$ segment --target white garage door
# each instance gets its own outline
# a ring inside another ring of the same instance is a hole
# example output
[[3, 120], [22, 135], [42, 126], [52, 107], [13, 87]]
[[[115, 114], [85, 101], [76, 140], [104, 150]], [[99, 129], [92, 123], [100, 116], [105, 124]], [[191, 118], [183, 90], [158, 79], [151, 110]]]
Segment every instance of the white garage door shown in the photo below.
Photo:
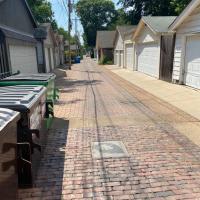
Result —
[[126, 68], [132, 70], [133, 70], [134, 55], [133, 50], [133, 44], [127, 44], [125, 48], [126, 48], [126, 54], [125, 58]]
[[124, 55], [123, 51], [120, 51], [120, 67], [123, 68], [124, 64], [123, 65], [124, 61]]
[[185, 69], [185, 84], [192, 87], [200, 89], [200, 36], [193, 36], [187, 38], [186, 48]]
[[13, 73], [14, 73], [19, 70], [22, 73], [38, 73], [37, 59], [36, 54], [36, 48], [32, 46], [25, 46], [13, 45], [9, 45], [10, 57], [11, 61], [11, 65]]
[[138, 71], [142, 72], [151, 76], [158, 77], [159, 77], [159, 68], [160, 52], [160, 48], [158, 44], [159, 43], [149, 43], [147, 44], [142, 44], [138, 45], [137, 49], [138, 61]]

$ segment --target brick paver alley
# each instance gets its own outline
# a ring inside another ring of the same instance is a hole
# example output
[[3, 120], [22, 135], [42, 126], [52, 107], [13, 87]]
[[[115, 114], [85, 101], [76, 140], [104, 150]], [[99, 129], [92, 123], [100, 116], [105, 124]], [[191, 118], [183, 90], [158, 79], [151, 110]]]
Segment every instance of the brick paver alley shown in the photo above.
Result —
[[[73, 199], [101, 200], [140, 199], [155, 199], [159, 200], [164, 199], [170, 200], [181, 199], [200, 199], [200, 148], [196, 146], [180, 133], [174, 129], [173, 125], [177, 123], [195, 122], [196, 120], [177, 109], [134, 86], [118, 77], [102, 67], [97, 66], [92, 60], [86, 59], [79, 65], [72, 66], [72, 71], [58, 70], [58, 78], [57, 83], [60, 90], [60, 99], [55, 107], [56, 115], [55, 123], [49, 134], [48, 142], [35, 185], [33, 189], [19, 190], [19, 199], [45, 199], [49, 200], [64, 199], [68, 200]], [[124, 144], [128, 152], [128, 156], [116, 158], [95, 158], [92, 154], [92, 150], [93, 142], [104, 142], [107, 141], [119, 141]]]

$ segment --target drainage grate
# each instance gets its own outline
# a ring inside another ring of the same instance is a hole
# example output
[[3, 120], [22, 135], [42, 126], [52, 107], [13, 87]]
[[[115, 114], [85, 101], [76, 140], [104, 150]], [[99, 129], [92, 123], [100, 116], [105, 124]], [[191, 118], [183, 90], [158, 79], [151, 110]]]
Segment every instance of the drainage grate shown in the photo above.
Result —
[[94, 142], [92, 145], [92, 152], [93, 158], [99, 159], [102, 158], [113, 158], [128, 157], [128, 153], [124, 145], [121, 141], [108, 141], [104, 142]]

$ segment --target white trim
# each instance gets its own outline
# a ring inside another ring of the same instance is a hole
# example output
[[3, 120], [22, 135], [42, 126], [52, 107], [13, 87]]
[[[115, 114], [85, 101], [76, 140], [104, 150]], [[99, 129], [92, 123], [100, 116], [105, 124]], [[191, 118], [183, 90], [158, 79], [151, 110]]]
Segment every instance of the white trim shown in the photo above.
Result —
[[182, 50], [181, 60], [180, 65], [181, 66], [180, 69], [179, 82], [181, 85], [184, 81], [185, 71], [185, 61], [186, 47], [186, 35], [184, 35], [181, 42]]
[[183, 22], [194, 10], [198, 5], [199, 7], [200, 1], [200, 0], [194, 0], [190, 2], [190, 3], [184, 10], [176, 19], [169, 27], [169, 30], [172, 31], [176, 30]]
[[183, 36], [182, 41], [182, 43], [183, 47], [182, 45], [183, 50], [182, 51], [181, 62], [180, 66], [181, 66], [180, 70], [180, 74], [179, 83], [182, 84], [182, 83], [185, 84], [186, 72], [185, 74], [186, 68], [186, 51], [187, 41], [188, 37], [196, 36], [200, 36], [200, 34], [187, 34]]
[[145, 26], [146, 25], [153, 33], [153, 34], [157, 35], [157, 32], [154, 31], [151, 27], [152, 26], [150, 26], [144, 21], [143, 17], [142, 17], [139, 23], [135, 32], [133, 36], [133, 39], [134, 41], [137, 40], [138, 35], [140, 35], [140, 33]]

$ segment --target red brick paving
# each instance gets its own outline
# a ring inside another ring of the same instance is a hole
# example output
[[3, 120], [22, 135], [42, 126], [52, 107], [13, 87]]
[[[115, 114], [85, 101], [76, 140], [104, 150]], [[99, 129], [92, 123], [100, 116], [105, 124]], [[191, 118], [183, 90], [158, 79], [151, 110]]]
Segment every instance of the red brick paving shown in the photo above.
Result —
[[[196, 146], [172, 127], [168, 121], [163, 119], [161, 115], [166, 115], [174, 119], [174, 111], [167, 112], [160, 108], [158, 113], [157, 109], [155, 112], [146, 105], [139, 99], [133, 96], [131, 92], [119, 85], [123, 83], [122, 79], [116, 80], [112, 80], [107, 72], [99, 67], [89, 60], [88, 60], [79, 65], [73, 66], [71, 71], [67, 71], [67, 77], [61, 75], [58, 80], [58, 85], [61, 91], [61, 98], [56, 106], [56, 122], [49, 134], [48, 143], [41, 163], [35, 188], [19, 191], [19, 199], [52, 199], [54, 200], [59, 199], [116, 200], [125, 199], [129, 200], [136, 199], [154, 199], [159, 200], [164, 199], [168, 200], [183, 199], [200, 199], [200, 148]], [[91, 152], [91, 146], [92, 142], [103, 141], [111, 141], [111, 140], [124, 142], [130, 157], [122, 158], [111, 158], [93, 159]], [[180, 117], [178, 113], [176, 119], [189, 119], [181, 115]], [[162, 106], [156, 101], [158, 107]]]

